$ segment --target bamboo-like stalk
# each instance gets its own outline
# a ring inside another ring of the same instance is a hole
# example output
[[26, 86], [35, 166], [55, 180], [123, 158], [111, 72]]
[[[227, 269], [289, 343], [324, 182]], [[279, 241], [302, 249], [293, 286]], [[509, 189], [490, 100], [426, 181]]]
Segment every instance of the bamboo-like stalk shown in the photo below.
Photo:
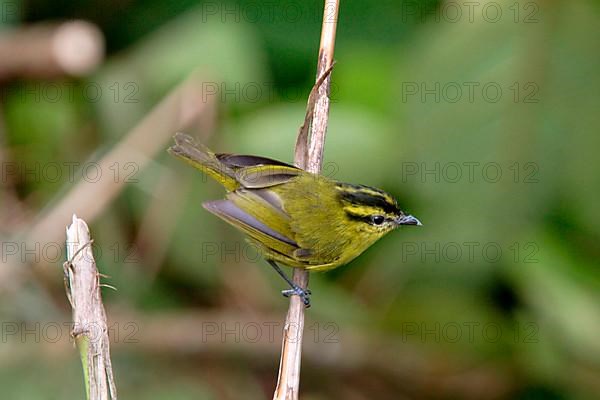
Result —
[[72, 334], [79, 350], [84, 374], [87, 400], [116, 400], [117, 396], [110, 356], [110, 347], [106, 315], [100, 291], [100, 278], [92, 252], [91, 247], [92, 243], [87, 223], [73, 214], [73, 222], [66, 230], [68, 260], [64, 265], [66, 294], [72, 307], [73, 321], [73, 327]]
[[[328, 120], [329, 102], [330, 73], [333, 65], [333, 57], [339, 5], [339, 0], [325, 0], [317, 72], [317, 81], [309, 97], [306, 117], [298, 135], [295, 152], [295, 162], [297, 166], [313, 173], [320, 173], [322, 165], [323, 152]], [[285, 323], [277, 385], [273, 398], [275, 400], [298, 400], [301, 363], [305, 306], [299, 296], [290, 296], [290, 303]], [[306, 289], [308, 285], [309, 275], [307, 271], [294, 268], [292, 280], [299, 286]], [[307, 134], [310, 126], [310, 135]]]

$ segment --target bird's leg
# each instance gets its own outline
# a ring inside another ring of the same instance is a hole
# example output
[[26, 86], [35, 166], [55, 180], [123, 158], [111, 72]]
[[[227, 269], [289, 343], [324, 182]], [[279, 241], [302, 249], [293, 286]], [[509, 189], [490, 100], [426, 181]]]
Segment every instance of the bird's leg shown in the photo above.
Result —
[[271, 260], [266, 260], [280, 276], [290, 285], [291, 289], [283, 290], [282, 293], [286, 298], [292, 295], [296, 295], [300, 296], [304, 303], [307, 308], [310, 307], [310, 297], [311, 292], [307, 289], [303, 289], [299, 286], [294, 283], [281, 269], [275, 262]]

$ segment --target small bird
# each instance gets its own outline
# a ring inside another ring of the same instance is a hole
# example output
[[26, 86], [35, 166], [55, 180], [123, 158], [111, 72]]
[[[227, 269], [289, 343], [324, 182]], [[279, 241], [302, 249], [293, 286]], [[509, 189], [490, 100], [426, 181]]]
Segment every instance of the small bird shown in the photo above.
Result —
[[350, 262], [387, 233], [402, 225], [422, 225], [418, 219], [401, 211], [394, 198], [381, 190], [367, 186], [339, 182], [317, 174], [313, 174], [289, 164], [260, 156], [229, 154], [215, 154], [202, 144], [197, 143], [187, 134], [177, 133], [174, 138], [175, 144], [168, 149], [170, 153], [192, 165], [224, 186], [227, 191], [225, 199], [204, 202], [203, 207], [245, 233], [250, 241], [258, 246], [266, 260], [291, 287], [281, 292], [284, 296], [299, 295], [306, 306], [310, 305], [310, 291], [297, 286], [281, 269], [278, 264], [314, 271], [328, 271]]

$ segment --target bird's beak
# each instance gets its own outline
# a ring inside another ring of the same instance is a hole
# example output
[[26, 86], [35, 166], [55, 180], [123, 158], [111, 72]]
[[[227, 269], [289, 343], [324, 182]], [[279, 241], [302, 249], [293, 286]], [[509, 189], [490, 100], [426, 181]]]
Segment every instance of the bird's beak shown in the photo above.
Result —
[[422, 226], [422, 223], [416, 218], [411, 215], [406, 215], [400, 217], [396, 219], [396, 224], [399, 225], [413, 225]]

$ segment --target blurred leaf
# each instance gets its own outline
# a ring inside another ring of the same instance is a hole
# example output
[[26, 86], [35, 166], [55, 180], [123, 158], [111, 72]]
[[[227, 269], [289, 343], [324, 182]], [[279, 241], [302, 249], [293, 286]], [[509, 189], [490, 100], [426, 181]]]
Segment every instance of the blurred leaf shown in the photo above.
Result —
[[139, 44], [113, 60], [99, 72], [91, 82], [100, 86], [106, 94], [98, 104], [105, 132], [112, 137], [118, 137], [139, 118], [147, 109], [176, 85], [194, 71], [199, 71], [205, 78], [205, 96], [202, 101], [210, 101], [212, 97], [221, 96], [221, 92], [233, 91], [237, 106], [245, 105], [244, 97], [240, 99], [241, 88], [246, 85], [267, 82], [264, 57], [258, 44], [256, 36], [251, 26], [243, 23], [224, 26], [216, 16], [209, 18], [199, 8], [182, 15], [147, 37]]
[[[390, 172], [388, 163], [395, 158], [396, 149], [386, 144], [386, 139], [394, 129], [375, 114], [363, 109], [341, 104], [332, 104], [324, 155], [323, 174], [333, 179], [376, 186], [381, 184]], [[298, 104], [283, 104], [262, 110], [242, 119], [237, 124], [228, 126], [228, 142], [233, 142], [226, 151], [247, 153], [267, 156], [293, 163], [293, 150], [298, 129], [304, 118], [305, 106], [303, 102]], [[372, 162], [373, 157], [382, 162]]]

